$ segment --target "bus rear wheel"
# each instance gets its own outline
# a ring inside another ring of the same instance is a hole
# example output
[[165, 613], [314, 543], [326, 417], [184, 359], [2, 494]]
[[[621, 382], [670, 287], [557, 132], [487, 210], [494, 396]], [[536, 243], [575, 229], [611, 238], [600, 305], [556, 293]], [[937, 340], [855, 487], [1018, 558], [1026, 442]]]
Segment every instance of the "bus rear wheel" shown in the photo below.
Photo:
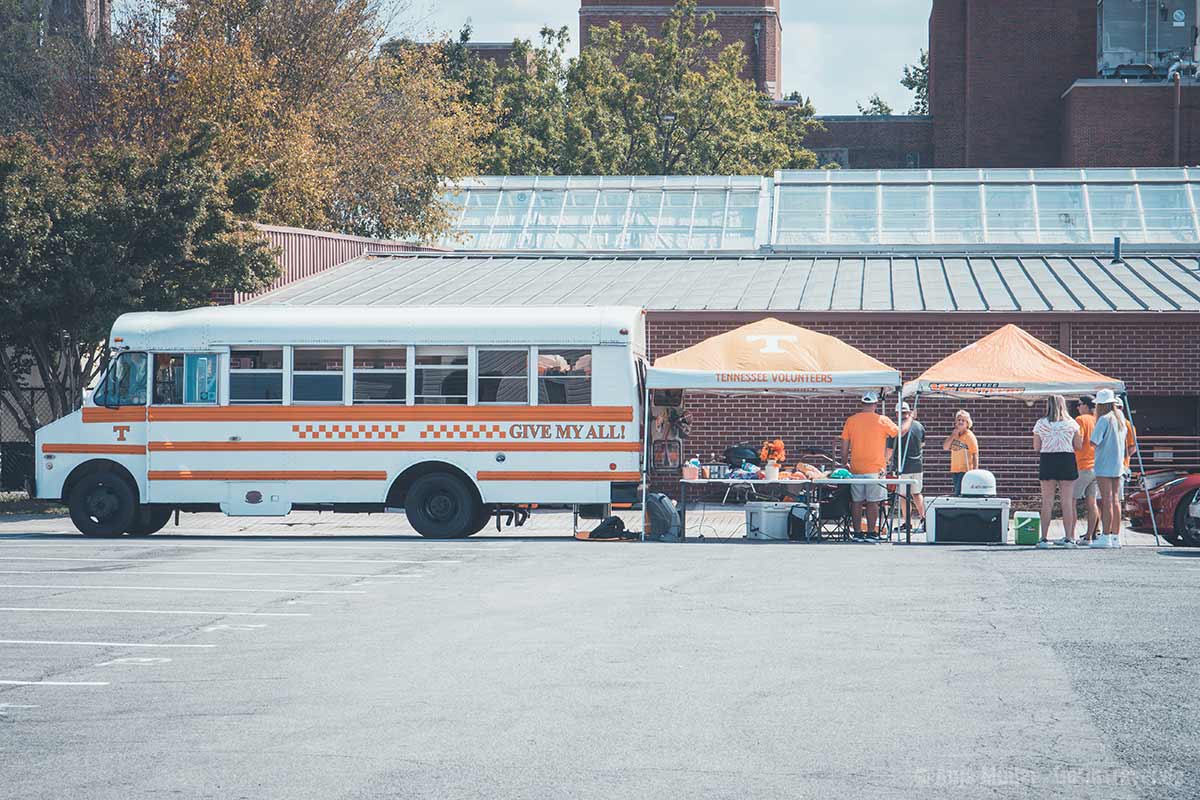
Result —
[[144, 504], [138, 508], [133, 524], [129, 528], [127, 532], [129, 536], [149, 536], [161, 530], [169, 521], [174, 511], [173, 507]]
[[442, 539], [459, 538], [471, 535], [483, 527], [478, 522], [481, 504], [469, 487], [456, 476], [442, 472], [436, 472], [419, 477], [407, 491], [404, 505], [407, 519], [417, 532], [424, 537]]
[[90, 472], [79, 479], [72, 488], [66, 500], [73, 524], [85, 537], [117, 537], [126, 532], [134, 523], [138, 505], [135, 490], [125, 478], [114, 471], [101, 469]]

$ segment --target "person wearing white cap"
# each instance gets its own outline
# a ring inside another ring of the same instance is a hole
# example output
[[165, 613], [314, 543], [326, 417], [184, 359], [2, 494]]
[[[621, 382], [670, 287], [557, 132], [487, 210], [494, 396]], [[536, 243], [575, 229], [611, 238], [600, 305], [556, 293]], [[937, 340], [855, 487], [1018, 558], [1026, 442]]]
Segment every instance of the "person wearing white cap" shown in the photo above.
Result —
[[1101, 534], [1089, 544], [1094, 548], [1120, 548], [1119, 534], [1121, 522], [1120, 499], [1120, 483], [1125, 467], [1125, 441], [1127, 426], [1124, 417], [1116, 407], [1116, 397], [1111, 389], [1103, 389], [1096, 394], [1097, 420], [1090, 439], [1095, 448], [1095, 473], [1100, 489]]
[[[923, 425], [915, 419], [915, 414], [908, 402], [903, 402], [901, 409], [900, 437], [893, 437], [888, 440], [888, 447], [891, 451], [901, 446], [904, 462], [901, 466], [900, 478], [915, 481], [911, 486], [912, 503], [918, 522], [924, 520], [923, 485], [923, 450], [926, 434]], [[907, 504], [907, 498], [901, 493], [901, 504]]]
[[[841, 463], [847, 464], [854, 478], [879, 478], [887, 466], [888, 438], [898, 436], [899, 427], [888, 418], [877, 413], [878, 392], [867, 392], [862, 397], [861, 410], [846, 420], [840, 439], [834, 444]], [[851, 484], [851, 502], [855, 534], [862, 535], [862, 516], [865, 506], [867, 538], [876, 539], [879, 519], [879, 505], [886, 497], [886, 487], [881, 484]]]

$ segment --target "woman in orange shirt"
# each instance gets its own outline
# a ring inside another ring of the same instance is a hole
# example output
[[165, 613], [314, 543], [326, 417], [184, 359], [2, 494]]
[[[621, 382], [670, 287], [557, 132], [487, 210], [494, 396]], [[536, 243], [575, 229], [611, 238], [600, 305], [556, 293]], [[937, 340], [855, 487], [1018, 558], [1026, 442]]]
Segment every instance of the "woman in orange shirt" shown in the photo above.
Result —
[[960, 494], [963, 477], [965, 473], [978, 467], [979, 461], [978, 441], [973, 432], [973, 421], [970, 414], [965, 410], [960, 410], [956, 412], [954, 431], [944, 440], [943, 449], [951, 453], [951, 471], [955, 495]]

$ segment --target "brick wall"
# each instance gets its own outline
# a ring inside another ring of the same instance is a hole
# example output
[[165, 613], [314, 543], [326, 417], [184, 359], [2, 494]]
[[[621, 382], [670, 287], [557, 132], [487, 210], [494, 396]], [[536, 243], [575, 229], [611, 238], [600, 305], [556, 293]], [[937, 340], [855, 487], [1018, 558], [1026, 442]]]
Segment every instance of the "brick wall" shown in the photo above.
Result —
[[811, 149], [846, 149], [849, 163], [841, 166], [856, 169], [901, 169], [909, 167], [930, 168], [933, 164], [933, 123], [929, 116], [818, 116], [826, 131], [809, 134], [804, 145]]
[[1096, 5], [1094, 0], [1062, 0], [1050, 4], [1042, 0], [934, 0], [930, 21], [932, 114], [936, 117], [935, 158], [937, 167], [1028, 167], [1057, 166], [1060, 157], [1062, 133], [1061, 96], [1075, 80], [1095, 76]]
[[[1174, 166], [1175, 86], [1166, 84], [1126, 84], [1116, 81], [1089, 81], [1075, 82], [1063, 99], [1065, 121], [1061, 160], [1064, 166], [1083, 167]], [[1180, 88], [1180, 164], [1200, 164], [1200, 84], [1190, 83]]]
[[[1134, 399], [1139, 394], [1200, 395], [1196, 375], [1200, 374], [1200, 320], [1119, 321], [1115, 318], [1069, 322], [1035, 317], [986, 319], [978, 315], [935, 315], [895, 317], [879, 314], [828, 320], [818, 315], [788, 315], [785, 320], [838, 337], [899, 370], [908, 381], [941, 359], [1013, 320], [1027, 331], [1103, 373], [1123, 379]], [[690, 438], [684, 444], [687, 459], [698, 453], [702, 460], [736, 442], [782, 437], [792, 460], [804, 445], [832, 448], [845, 418], [856, 410], [856, 398], [738, 398], [691, 394], [686, 401], [693, 418]], [[941, 441], [949, 432], [955, 410], [966, 407], [972, 414], [981, 449], [981, 465], [996, 474], [1002, 494], [1025, 504], [1038, 497], [1037, 456], [1032, 452], [1030, 430], [1043, 410], [1012, 400], [957, 400], [922, 397], [916, 413], [927, 429], [926, 482], [930, 496], [950, 492], [949, 455], [941, 450]], [[700, 315], [683, 319], [652, 312], [648, 318], [648, 344], [653, 359], [760, 318], [753, 315], [706, 320]], [[654, 484], [663, 490], [674, 485], [664, 475]], [[888, 415], [895, 418], [893, 397]]]
[[[710, 10], [718, 14], [713, 26], [721, 35], [721, 49], [735, 42], [742, 42], [748, 61], [743, 76], [757, 83], [759, 89], [776, 98], [781, 97], [781, 46], [782, 30], [778, 12], [780, 0], [698, 0], [698, 9], [701, 13]], [[627, 29], [634, 25], [643, 27], [653, 36], [657, 36], [673, 4], [667, 0], [581, 0], [579, 40], [582, 48], [589, 44], [591, 27], [604, 27], [614, 20]], [[758, 45], [754, 41], [756, 24], [758, 28]]]

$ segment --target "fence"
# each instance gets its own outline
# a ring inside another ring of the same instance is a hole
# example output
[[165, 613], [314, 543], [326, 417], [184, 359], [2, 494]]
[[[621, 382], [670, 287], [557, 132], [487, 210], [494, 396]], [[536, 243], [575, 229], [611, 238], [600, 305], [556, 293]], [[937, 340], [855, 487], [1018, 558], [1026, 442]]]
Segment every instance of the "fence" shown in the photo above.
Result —
[[[27, 481], [32, 479], [34, 464], [33, 442], [31, 437], [22, 430], [16, 418], [10, 414], [4, 405], [0, 403], [0, 491], [16, 491], [24, 489]], [[37, 411], [43, 424], [52, 421], [50, 405], [45, 389], [41, 388], [22, 389], [22, 396], [32, 404]]]

